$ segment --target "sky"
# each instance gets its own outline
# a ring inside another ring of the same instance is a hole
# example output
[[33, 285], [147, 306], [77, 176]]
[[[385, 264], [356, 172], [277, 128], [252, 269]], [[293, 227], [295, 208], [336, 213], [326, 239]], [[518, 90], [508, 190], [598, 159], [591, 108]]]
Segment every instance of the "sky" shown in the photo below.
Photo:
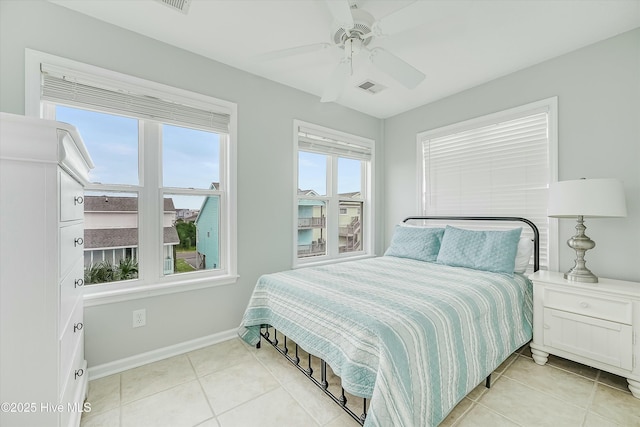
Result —
[[[56, 119], [73, 125], [77, 127], [95, 165], [89, 173], [89, 180], [94, 183], [111, 184], [140, 185], [138, 162], [138, 119], [61, 106], [56, 106]], [[212, 182], [220, 182], [220, 148], [219, 135], [215, 133], [164, 124], [162, 130], [163, 186], [168, 187], [209, 189]], [[204, 198], [196, 196], [172, 196], [176, 208], [199, 209]]]
[[[61, 106], [56, 106], [56, 119], [73, 125], [77, 127], [95, 165], [89, 174], [90, 181], [94, 183], [110, 184], [140, 185], [138, 162], [138, 119]], [[163, 124], [162, 129], [163, 158], [162, 173], [163, 186], [168, 187], [209, 189], [212, 182], [220, 182], [220, 146], [219, 135], [215, 133]], [[305, 190], [312, 189], [321, 195], [327, 195], [327, 156], [313, 153], [299, 152], [298, 188]], [[338, 194], [361, 191], [361, 161], [343, 158], [338, 159]], [[174, 199], [175, 208], [199, 209], [205, 197], [169, 195]]]
[[[298, 188], [301, 190], [313, 190], [320, 195], [327, 195], [327, 155], [305, 152], [299, 152], [298, 161]], [[338, 194], [361, 191], [361, 161], [344, 158], [338, 158]]]

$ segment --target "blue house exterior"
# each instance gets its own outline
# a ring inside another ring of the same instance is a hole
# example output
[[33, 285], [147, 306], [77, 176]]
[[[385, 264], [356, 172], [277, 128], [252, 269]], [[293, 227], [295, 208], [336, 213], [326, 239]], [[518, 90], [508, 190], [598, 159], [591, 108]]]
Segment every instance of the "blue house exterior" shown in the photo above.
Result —
[[[306, 199], [298, 199], [298, 225], [297, 232], [298, 256], [301, 257], [320, 255], [325, 253], [325, 238], [324, 231], [326, 223], [325, 212], [325, 202], [320, 200]], [[299, 194], [304, 195], [317, 195], [312, 190], [302, 191], [298, 190]]]
[[[205, 198], [197, 218], [195, 222], [196, 226], [196, 245], [199, 269], [214, 269], [219, 268], [220, 262], [219, 234], [220, 200], [219, 196], [210, 196]], [[213, 183], [210, 189], [217, 189], [217, 183]]]

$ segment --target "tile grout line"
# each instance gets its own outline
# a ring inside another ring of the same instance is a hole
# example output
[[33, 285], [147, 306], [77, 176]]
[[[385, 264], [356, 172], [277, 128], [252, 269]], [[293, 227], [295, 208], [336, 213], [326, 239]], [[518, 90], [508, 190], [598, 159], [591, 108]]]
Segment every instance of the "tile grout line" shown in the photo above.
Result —
[[[528, 389], [542, 394], [555, 400], [558, 400], [564, 403], [580, 410], [585, 410], [585, 408], [579, 406], [571, 402], [569, 402], [556, 395], [549, 393], [545, 390], [541, 390], [534, 388], [523, 382], [517, 379], [509, 377], [508, 375], [505, 375], [507, 379], [519, 384]], [[589, 381], [594, 381], [594, 379]]]
[[[247, 350], [247, 353], [251, 354], [258, 362], [268, 373], [274, 377], [278, 383], [278, 387], [268, 390], [253, 397], [249, 400], [240, 403], [218, 414], [211, 408], [217, 421], [219, 426], [221, 425], [218, 419], [218, 415], [223, 415], [244, 405], [263, 396], [280, 388], [284, 389], [283, 384], [280, 383], [275, 376], [272, 371], [267, 368], [265, 364], [260, 361], [252, 352]], [[207, 376], [218, 373], [237, 365], [232, 365], [222, 369], [204, 374], [202, 376]], [[199, 381], [201, 377], [197, 374], [196, 375], [199, 383], [202, 387], [202, 385]], [[208, 397], [205, 392], [205, 396], [209, 404], [210, 403]]]
[[597, 391], [599, 380], [601, 374], [601, 370], [597, 370], [599, 371], [596, 374], [596, 378], [594, 379], [594, 383], [590, 394], [583, 420], [582, 425], [583, 427], [586, 426], [586, 425], [588, 418], [589, 413], [594, 400], [595, 400], [595, 395]]
[[187, 352], [186, 354], [187, 359], [196, 377], [197, 382], [210, 410], [213, 415], [212, 417], [202, 421], [193, 427], [196, 427], [211, 419], [215, 420], [218, 426], [221, 426], [217, 418], [217, 415], [212, 406], [208, 396], [200, 380], [201, 378], [196, 369], [191, 358]]
[[506, 415], [491, 408], [479, 402], [477, 402], [477, 406], [480, 406], [489, 411], [503, 418], [508, 420], [517, 426], [522, 427], [522, 424], [519, 423], [512, 419]]
[[[467, 416], [471, 411], [471, 410], [477, 406], [477, 402], [473, 400], [469, 399], [472, 403], [461, 415], [452, 425], [451, 427], [455, 427], [459, 425]], [[448, 414], [447, 417], [449, 416]]]

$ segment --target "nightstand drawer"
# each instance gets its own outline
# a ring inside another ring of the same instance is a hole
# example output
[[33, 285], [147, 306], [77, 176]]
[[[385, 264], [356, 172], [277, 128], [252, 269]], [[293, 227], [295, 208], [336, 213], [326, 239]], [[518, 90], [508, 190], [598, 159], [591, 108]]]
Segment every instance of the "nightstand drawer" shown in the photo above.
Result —
[[545, 291], [544, 306], [555, 309], [602, 319], [623, 323], [630, 325], [632, 324], [632, 302], [628, 300], [622, 300], [606, 297], [566, 292], [547, 288]]
[[633, 369], [632, 353], [633, 338], [632, 327], [624, 324], [552, 309], [544, 308], [543, 337], [544, 346], [561, 350], [612, 366], [629, 370]]

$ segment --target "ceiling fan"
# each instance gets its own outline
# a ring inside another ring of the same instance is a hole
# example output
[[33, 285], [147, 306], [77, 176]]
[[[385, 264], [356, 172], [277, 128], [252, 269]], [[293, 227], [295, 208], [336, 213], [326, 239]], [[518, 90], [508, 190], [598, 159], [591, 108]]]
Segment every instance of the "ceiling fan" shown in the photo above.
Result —
[[368, 47], [374, 39], [407, 30], [424, 23], [424, 15], [420, 9], [420, 2], [415, 2], [378, 20], [363, 9], [359, 9], [353, 0], [325, 0], [335, 22], [331, 34], [331, 43], [317, 43], [275, 51], [261, 56], [262, 60], [269, 60], [331, 48], [343, 49], [343, 55], [324, 87], [321, 102], [333, 102], [338, 98], [351, 74], [354, 56], [366, 54], [373, 65], [407, 88], [413, 89], [424, 80], [425, 75], [420, 71], [395, 55], [380, 47]]

